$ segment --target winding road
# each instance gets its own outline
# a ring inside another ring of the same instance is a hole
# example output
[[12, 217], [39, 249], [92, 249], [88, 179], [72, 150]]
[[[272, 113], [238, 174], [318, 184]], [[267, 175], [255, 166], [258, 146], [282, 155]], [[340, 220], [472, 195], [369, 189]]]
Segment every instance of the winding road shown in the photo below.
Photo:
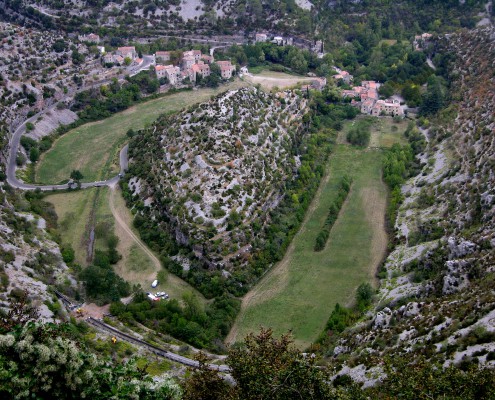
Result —
[[[29, 122], [33, 123], [41, 116], [55, 108], [58, 103], [56, 103], [24, 121], [15, 131], [10, 141], [10, 147], [9, 156], [7, 164], [7, 181], [12, 187], [23, 190], [34, 190], [39, 189], [42, 191], [62, 190], [69, 189], [70, 185], [69, 184], [53, 185], [37, 185], [24, 183], [16, 177], [16, 159], [22, 135], [26, 133], [26, 124]], [[119, 180], [122, 174], [124, 174], [128, 167], [128, 145], [125, 145], [120, 152], [120, 173], [116, 176], [110, 179], [102, 181], [90, 182], [81, 183], [80, 188], [86, 188], [104, 186], [111, 186], [116, 184]]]

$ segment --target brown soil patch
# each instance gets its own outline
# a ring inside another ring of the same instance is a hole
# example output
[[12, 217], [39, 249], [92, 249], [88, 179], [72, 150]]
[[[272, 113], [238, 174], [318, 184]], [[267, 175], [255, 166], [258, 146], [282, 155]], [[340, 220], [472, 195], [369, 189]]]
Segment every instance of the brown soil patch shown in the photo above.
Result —
[[[372, 187], [363, 188], [360, 194], [368, 223], [371, 225], [373, 233], [371, 246], [372, 258], [370, 264], [370, 274], [375, 277], [375, 284], [378, 285], [375, 275], [378, 267], [385, 257], [388, 243], [388, 236], [385, 223], [386, 207], [386, 196], [380, 195], [380, 188]], [[383, 181], [380, 185], [384, 186]]]

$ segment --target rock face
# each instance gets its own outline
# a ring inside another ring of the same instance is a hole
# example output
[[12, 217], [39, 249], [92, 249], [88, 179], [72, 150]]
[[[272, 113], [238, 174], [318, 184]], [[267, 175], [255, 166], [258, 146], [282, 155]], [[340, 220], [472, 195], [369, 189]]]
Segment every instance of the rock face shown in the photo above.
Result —
[[45, 230], [45, 221], [40, 217], [37, 221], [32, 214], [15, 212], [11, 204], [21, 200], [13, 191], [6, 191], [0, 187], [0, 237], [0, 310], [8, 310], [10, 298], [19, 298], [23, 293], [27, 294], [28, 301], [38, 309], [40, 319], [50, 322], [64, 320], [68, 317], [65, 311], [49, 291], [49, 287], [55, 286], [59, 290], [73, 296], [79, 288], [67, 265], [63, 261], [58, 244], [53, 241]]
[[[244, 265], [248, 260], [253, 249], [252, 242], [264, 239], [257, 234], [268, 221], [268, 211], [276, 207], [283, 195], [282, 190], [286, 181], [291, 179], [297, 172], [294, 149], [299, 121], [305, 111], [306, 100], [289, 91], [272, 96], [253, 87], [225, 93], [208, 102], [190, 108], [175, 116], [162, 118], [154, 128], [154, 133], [139, 137], [130, 148], [132, 171], [137, 171], [135, 178], [130, 181], [129, 186], [143, 201], [155, 218], [168, 220], [166, 229], [175, 237], [177, 242], [193, 250], [194, 254], [211, 268], [228, 269]], [[147, 164], [141, 168], [132, 167], [132, 164]], [[135, 182], [140, 182], [138, 189]]]
[[[495, 171], [495, 77], [492, 72], [495, 61], [495, 32], [493, 27], [444, 37], [437, 45], [438, 53], [455, 55], [450, 71], [452, 101], [448, 109], [451, 117], [433, 125], [429, 133], [429, 145], [423, 157], [430, 161], [416, 177], [407, 182], [403, 189], [405, 200], [399, 210], [397, 221], [397, 245], [385, 262], [386, 278], [381, 281], [378, 309], [334, 345], [338, 348], [337, 364], [340, 358], [352, 356], [354, 364], [370, 370], [382, 360], [384, 355], [399, 356], [407, 353], [420, 354], [437, 363], [447, 365], [463, 361], [494, 365], [495, 347], [495, 294], [493, 290], [495, 257], [495, 207], [494, 203]], [[431, 195], [432, 202], [424, 206], [418, 200], [423, 192]], [[440, 234], [431, 238], [429, 227], [441, 227]], [[411, 233], [422, 233], [411, 240]]]

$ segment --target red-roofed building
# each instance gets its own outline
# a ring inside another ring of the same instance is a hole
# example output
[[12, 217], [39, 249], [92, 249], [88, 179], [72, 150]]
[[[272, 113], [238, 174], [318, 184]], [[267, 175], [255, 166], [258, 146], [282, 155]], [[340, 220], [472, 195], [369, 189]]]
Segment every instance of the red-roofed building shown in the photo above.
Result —
[[199, 62], [199, 61], [201, 58], [202, 54], [200, 50], [191, 50], [183, 53], [183, 58], [189, 57], [193, 57], [195, 63]]
[[125, 47], [119, 47], [115, 53], [117, 55], [119, 55], [125, 59], [125, 58], [129, 58], [132, 60], [133, 60], [137, 57], [137, 53], [134, 46], [127, 46]]
[[181, 72], [179, 67], [176, 67], [172, 65], [158, 65], [155, 67], [155, 71], [158, 79], [165, 77], [166, 77], [171, 85], [174, 85], [179, 81]]
[[193, 73], [192, 75], [193, 77], [192, 81], [196, 81], [198, 73], [202, 78], [206, 77], [210, 75], [210, 69], [209, 65], [205, 64], [194, 64], [191, 69], [192, 69]]
[[232, 75], [235, 70], [235, 66], [230, 63], [232, 62], [228, 61], [217, 61], [216, 64], [220, 67], [222, 79], [229, 79], [233, 76]]
[[201, 61], [202, 60], [207, 64], [211, 64], [213, 61], [213, 57], [208, 55], [203, 54], [201, 57]]

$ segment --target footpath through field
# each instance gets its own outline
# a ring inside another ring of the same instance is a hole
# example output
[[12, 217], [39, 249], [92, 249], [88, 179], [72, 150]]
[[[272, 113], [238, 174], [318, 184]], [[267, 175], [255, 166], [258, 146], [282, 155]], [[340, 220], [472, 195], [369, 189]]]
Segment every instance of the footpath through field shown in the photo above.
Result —
[[187, 292], [191, 292], [195, 294], [199, 301], [204, 304], [206, 300], [203, 295], [187, 283], [172, 273], [166, 273], [166, 280], [161, 280], [156, 288], [151, 289], [150, 284], [157, 278], [158, 272], [164, 270], [159, 259], [142, 241], [132, 228], [132, 215], [126, 207], [117, 185], [110, 187], [108, 203], [115, 222], [115, 232], [120, 239], [118, 249], [120, 253], [124, 255], [123, 259], [114, 268], [116, 273], [129, 282], [133, 284], [141, 284], [144, 290], [163, 291], [167, 292], [171, 297], [180, 300], [183, 294]]
[[[374, 274], [386, 251], [387, 239], [385, 219], [387, 188], [381, 179], [381, 150], [362, 150], [338, 144], [328, 163], [326, 173], [299, 232], [294, 238], [283, 260], [272, 268], [262, 280], [244, 298], [239, 316], [227, 339], [230, 344], [242, 340], [247, 333], [258, 331], [260, 326], [272, 327], [277, 335], [291, 330], [297, 345], [303, 348], [312, 343], [322, 331], [331, 312], [337, 302], [344, 304], [352, 302], [356, 287], [363, 282], [373, 282]], [[351, 191], [331, 232], [325, 249], [320, 252], [314, 252], [316, 238], [322, 227], [330, 206], [336, 197], [338, 187], [341, 177], [347, 173], [354, 181]]]

